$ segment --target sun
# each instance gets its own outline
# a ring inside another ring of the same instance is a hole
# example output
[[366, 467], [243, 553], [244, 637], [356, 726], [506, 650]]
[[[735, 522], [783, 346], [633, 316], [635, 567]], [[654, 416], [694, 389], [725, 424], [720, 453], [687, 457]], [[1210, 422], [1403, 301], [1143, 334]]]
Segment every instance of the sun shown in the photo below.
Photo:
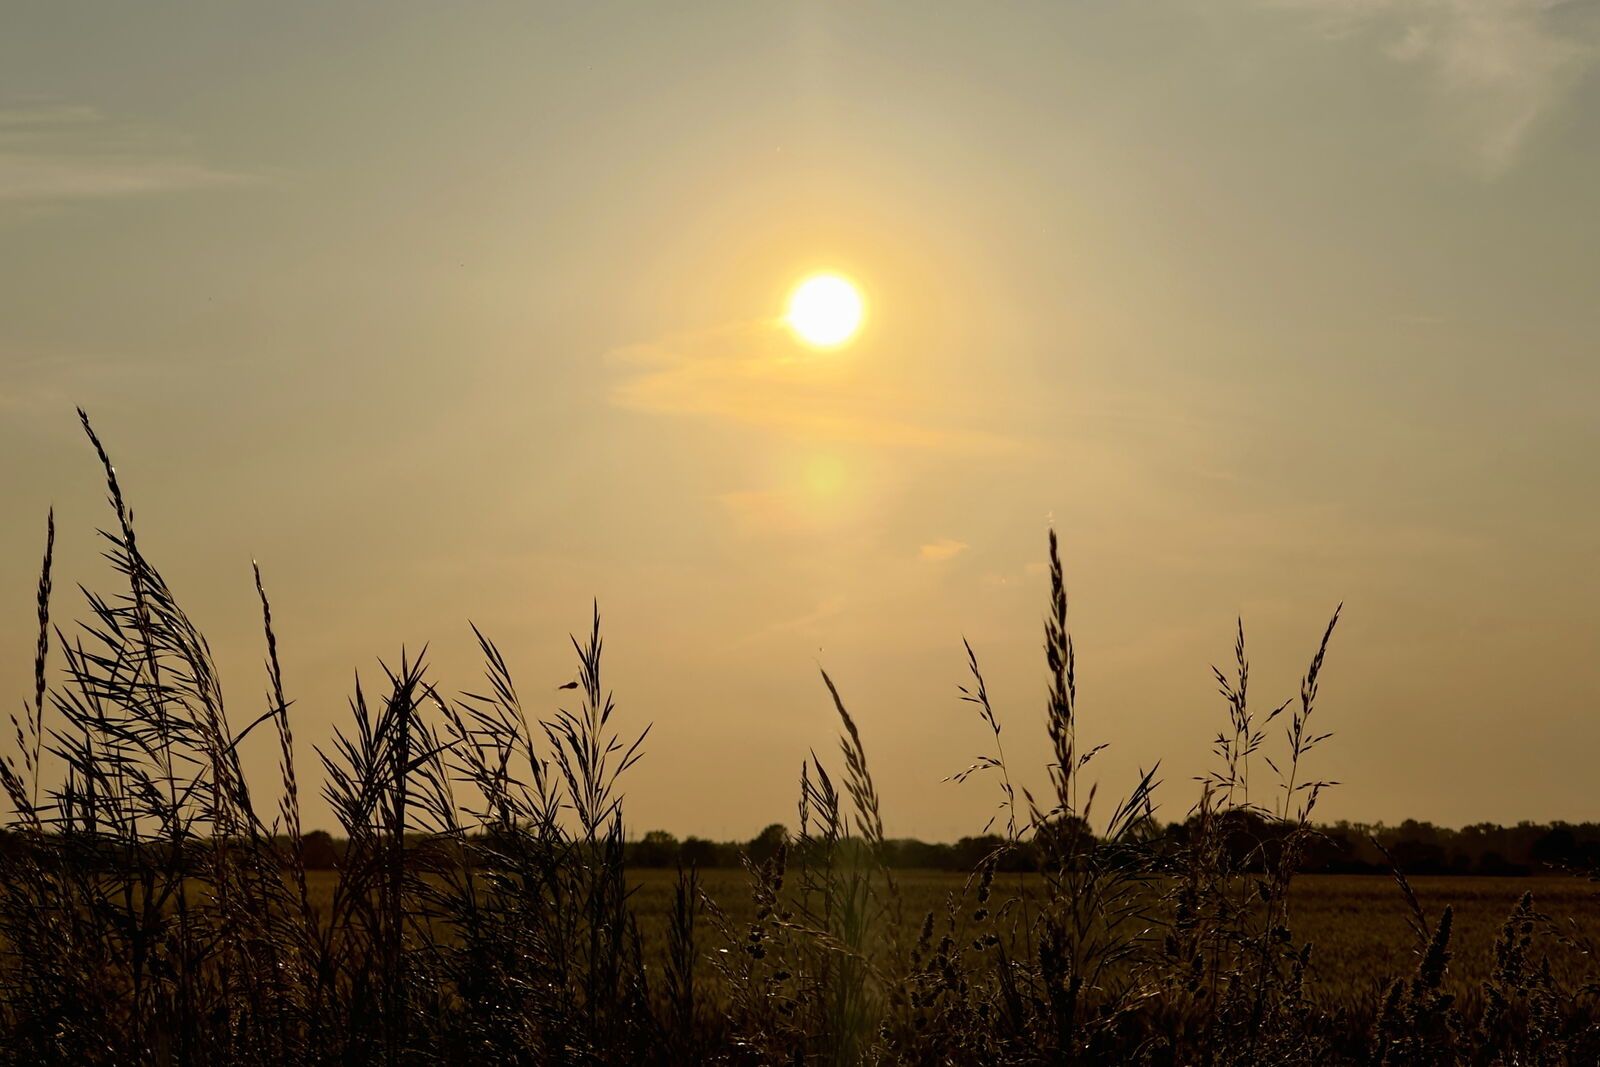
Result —
[[864, 304], [859, 292], [847, 279], [835, 274], [818, 274], [804, 279], [792, 292], [784, 320], [800, 339], [815, 347], [830, 348], [844, 344], [857, 332], [864, 317]]

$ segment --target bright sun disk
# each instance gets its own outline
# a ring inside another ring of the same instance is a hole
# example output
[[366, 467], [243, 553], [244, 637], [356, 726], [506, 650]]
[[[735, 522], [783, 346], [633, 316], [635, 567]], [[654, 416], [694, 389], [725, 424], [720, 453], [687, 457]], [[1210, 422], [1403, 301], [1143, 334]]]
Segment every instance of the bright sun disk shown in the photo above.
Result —
[[842, 344], [857, 332], [863, 317], [864, 307], [860, 294], [850, 282], [838, 275], [820, 274], [806, 279], [797, 286], [791, 295], [785, 320], [792, 330], [805, 342], [818, 347], [833, 347]]

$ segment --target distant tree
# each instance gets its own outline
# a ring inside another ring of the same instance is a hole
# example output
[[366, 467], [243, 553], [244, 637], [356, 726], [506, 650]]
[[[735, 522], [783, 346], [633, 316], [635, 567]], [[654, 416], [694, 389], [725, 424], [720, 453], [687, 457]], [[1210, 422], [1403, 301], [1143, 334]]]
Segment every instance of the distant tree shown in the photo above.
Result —
[[680, 846], [677, 838], [669, 832], [662, 830], [653, 830], [646, 833], [631, 849], [633, 864], [644, 867], [664, 867], [671, 866], [677, 862]]
[[1074, 865], [1094, 851], [1097, 842], [1096, 837], [1086, 820], [1076, 815], [1061, 814], [1047, 820], [1037, 827], [1034, 840], [1048, 862]]
[[912, 838], [887, 841], [886, 855], [887, 861], [893, 867], [948, 870], [955, 868], [954, 852], [950, 845], [925, 842]]
[[1498, 852], [1492, 850], [1485, 853], [1479, 858], [1478, 873], [1493, 876], [1524, 876], [1530, 873], [1530, 868], [1526, 865], [1514, 863], [1508, 860]]
[[1409, 841], [1424, 845], [1443, 846], [1449, 833], [1429, 822], [1410, 819], [1406, 819], [1394, 830], [1394, 836], [1401, 841]]
[[1006, 843], [1003, 838], [993, 833], [974, 837], [963, 837], [952, 847], [956, 869], [967, 871], [975, 870]]
[[764, 863], [774, 858], [787, 841], [788, 837], [786, 827], [781, 824], [770, 824], [747, 844], [746, 851], [752, 860], [758, 863]]
[[1444, 850], [1438, 843], [1406, 837], [1390, 846], [1390, 853], [1396, 866], [1405, 874], [1428, 875], [1450, 873]]
[[1216, 847], [1221, 858], [1231, 870], [1259, 872], [1276, 863], [1281, 855], [1284, 839], [1290, 830], [1289, 825], [1256, 809], [1241, 807], [1234, 807], [1204, 815], [1197, 813], [1190, 816], [1183, 824], [1169, 827], [1169, 836], [1177, 842], [1192, 847]]
[[1577, 838], [1570, 827], [1558, 824], [1537, 839], [1531, 846], [1530, 857], [1533, 861], [1546, 867], [1561, 868], [1570, 865], [1578, 851]]
[[1321, 829], [1305, 842], [1302, 864], [1304, 870], [1312, 872], [1338, 872], [1355, 870], [1359, 866], [1355, 860], [1355, 846], [1348, 834], [1338, 829]]
[[300, 851], [301, 862], [306, 869], [327, 870], [337, 867], [339, 855], [333, 838], [327, 831], [314, 830], [302, 836]]
[[684, 839], [681, 845], [679, 854], [682, 863], [686, 866], [703, 867], [701, 868], [719, 866], [719, 848], [716, 843], [699, 837], [690, 836]]

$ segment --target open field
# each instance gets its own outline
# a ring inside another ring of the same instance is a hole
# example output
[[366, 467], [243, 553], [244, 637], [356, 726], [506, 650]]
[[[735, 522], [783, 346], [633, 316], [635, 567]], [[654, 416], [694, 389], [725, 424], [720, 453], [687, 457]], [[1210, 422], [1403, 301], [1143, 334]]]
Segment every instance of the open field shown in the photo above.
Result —
[[[1309, 983], [1324, 998], [1351, 1006], [1376, 1000], [1392, 982], [1415, 972], [1422, 949], [1408, 924], [1409, 906], [1392, 877], [1371, 875], [1299, 875], [1290, 890], [1289, 925], [1296, 941], [1313, 945]], [[1492, 877], [1415, 876], [1408, 880], [1425, 911], [1435, 920], [1447, 905], [1453, 909], [1452, 957], [1444, 985], [1460, 999], [1473, 1001], [1494, 967], [1494, 946], [1506, 920], [1526, 892], [1532, 894], [1536, 911], [1577, 931], [1600, 930], [1600, 884], [1576, 877]], [[949, 871], [894, 871], [905, 922], [915, 927], [931, 912], [940, 925], [953, 910], [961, 940], [969, 935], [977, 878]], [[630, 906], [638, 922], [646, 960], [657, 968], [664, 958], [676, 873], [665, 869], [629, 870]], [[758, 919], [747, 872], [723, 868], [700, 873], [702, 891], [723, 912], [738, 935]], [[1551, 943], [1548, 950], [1554, 976], [1570, 987], [1600, 977], [1600, 964], [1575, 949]], [[1043, 888], [1037, 875], [996, 875], [994, 901], [1025, 897], [1036, 902]], [[315, 871], [308, 874], [313, 903], [323, 910], [331, 903], [337, 872]], [[703, 958], [731, 944], [716, 931], [702, 928], [696, 942]]]
[[[1386, 876], [1346, 875], [1300, 875], [1291, 888], [1290, 926], [1296, 939], [1313, 944], [1312, 982], [1328, 996], [1355, 1001], [1375, 999], [1396, 978], [1409, 976], [1416, 968], [1420, 949], [1407, 924], [1408, 907], [1394, 880]], [[1600, 886], [1580, 878], [1544, 877], [1515, 878], [1420, 876], [1409, 879], [1418, 899], [1434, 919], [1447, 904], [1454, 911], [1453, 955], [1447, 984], [1459, 994], [1472, 995], [1492, 970], [1494, 943], [1506, 919], [1524, 893], [1532, 893], [1536, 909], [1554, 918], [1575, 920], [1582, 927], [1600, 929]], [[950, 903], [972, 895], [968, 877], [947, 872], [895, 871], [908, 921], [919, 922], [928, 911], [942, 918]], [[659, 939], [671, 901], [673, 871], [632, 871], [633, 903], [650, 945]], [[703, 873], [705, 891], [741, 927], [755, 918], [748, 877], [742, 871], [714, 870]], [[1575, 951], [1551, 951], [1556, 974], [1570, 981], [1580, 980], [1589, 961]], [[994, 896], [1001, 901], [1019, 890], [1018, 876], [996, 875]], [[1038, 894], [1037, 876], [1022, 876], [1021, 891]]]

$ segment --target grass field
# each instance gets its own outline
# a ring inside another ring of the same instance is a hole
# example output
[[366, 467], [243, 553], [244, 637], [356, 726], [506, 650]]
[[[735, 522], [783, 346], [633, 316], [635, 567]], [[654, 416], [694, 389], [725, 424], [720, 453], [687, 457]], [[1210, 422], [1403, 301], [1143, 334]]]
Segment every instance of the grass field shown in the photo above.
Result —
[[[1295, 937], [1313, 944], [1312, 982], [1329, 997], [1351, 1001], [1374, 1000], [1396, 978], [1408, 976], [1416, 969], [1421, 949], [1407, 923], [1409, 907], [1392, 877], [1364, 875], [1300, 875], [1291, 887], [1291, 924]], [[1419, 876], [1409, 880], [1422, 906], [1436, 918], [1447, 904], [1454, 912], [1453, 956], [1447, 985], [1460, 996], [1472, 997], [1492, 970], [1494, 944], [1503, 924], [1525, 892], [1531, 894], [1539, 911], [1590, 926], [1600, 924], [1600, 885], [1581, 878], [1559, 877], [1518, 878]], [[943, 917], [950, 903], [971, 898], [971, 878], [942, 871], [895, 871], [907, 915], [919, 921], [929, 911]], [[631, 871], [635, 905], [649, 945], [659, 948], [675, 880], [671, 870]], [[742, 927], [756, 917], [746, 873], [727, 869], [704, 872], [704, 890]], [[1586, 961], [1576, 950], [1551, 949], [1555, 974], [1573, 983], [1584, 973]], [[996, 897], [1002, 900], [1019, 892], [1038, 895], [1041, 888], [1037, 876], [1010, 876], [996, 875]]]
[[[1290, 924], [1296, 939], [1313, 945], [1310, 983], [1324, 998], [1351, 1006], [1379, 998], [1391, 982], [1414, 973], [1423, 950], [1407, 921], [1411, 910], [1392, 877], [1367, 875], [1300, 875], [1290, 890]], [[1600, 927], [1600, 884], [1576, 877], [1497, 877], [1415, 876], [1408, 880], [1424, 910], [1436, 918], [1447, 905], [1454, 911], [1453, 956], [1444, 985], [1461, 1000], [1473, 1001], [1494, 968], [1494, 946], [1505, 922], [1524, 894], [1531, 893], [1536, 910], [1582, 930]], [[930, 913], [941, 919], [954, 910], [962, 940], [968, 934], [976, 879], [958, 872], [909, 870], [893, 872], [908, 920], [919, 922]], [[664, 869], [636, 869], [628, 872], [632, 908], [638, 920], [647, 963], [660, 968], [665, 952], [677, 873]], [[702, 890], [741, 932], [756, 921], [757, 909], [748, 872], [723, 868], [701, 872]], [[1570, 987], [1588, 975], [1589, 961], [1575, 948], [1551, 944], [1549, 954], [1554, 975]], [[1037, 875], [1000, 875], [995, 876], [995, 900], [1039, 896], [1043, 888]], [[313, 902], [325, 910], [331, 903], [337, 872], [317, 871], [308, 874]], [[715, 930], [702, 930], [696, 944], [702, 956], [728, 946]]]

